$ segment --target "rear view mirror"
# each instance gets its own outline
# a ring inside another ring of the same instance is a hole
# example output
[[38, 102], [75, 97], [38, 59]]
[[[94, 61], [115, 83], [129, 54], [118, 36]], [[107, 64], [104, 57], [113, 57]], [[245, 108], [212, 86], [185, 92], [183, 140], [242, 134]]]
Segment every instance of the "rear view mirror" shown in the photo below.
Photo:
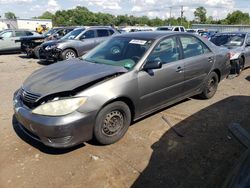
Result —
[[162, 68], [162, 63], [159, 61], [147, 61], [145, 65], [143, 66], [143, 70], [158, 69]]

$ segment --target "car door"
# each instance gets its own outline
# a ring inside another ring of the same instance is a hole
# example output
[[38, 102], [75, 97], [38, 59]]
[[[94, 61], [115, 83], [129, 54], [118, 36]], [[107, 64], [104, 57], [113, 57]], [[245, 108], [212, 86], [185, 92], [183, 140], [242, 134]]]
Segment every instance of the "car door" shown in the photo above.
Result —
[[185, 94], [189, 93], [194, 92], [200, 88], [214, 63], [214, 55], [212, 52], [201, 40], [194, 36], [188, 35], [180, 35], [180, 40], [182, 47], [184, 63], [184, 73], [185, 71], [184, 78], [185, 82], [184, 86], [183, 91]]
[[14, 34], [13, 31], [4, 31], [6, 32], [2, 32], [0, 36], [0, 51], [4, 51], [13, 50], [13, 47], [15, 42], [13, 36], [14, 38]]
[[246, 42], [244, 51], [245, 57], [245, 67], [248, 66], [250, 66], [250, 45], [246, 45], [249, 44], [250, 44], [250, 34], [247, 34], [246, 38]]
[[181, 96], [182, 95], [184, 76], [183, 68], [185, 63], [180, 59], [180, 47], [176, 37], [170, 37], [164, 39], [159, 42], [151, 53], [147, 58], [146, 63], [150, 63], [154, 61], [160, 61], [162, 64], [162, 68], [158, 69], [150, 70], [141, 70], [138, 74], [138, 84], [140, 105], [140, 113], [145, 113], [164, 104]]
[[79, 51], [81, 52], [80, 56], [84, 54], [96, 46], [96, 40], [95, 42], [96, 35], [96, 31], [93, 29], [91, 29], [86, 31], [80, 36], [79, 40], [81, 41], [81, 46], [79, 47], [80, 49]]

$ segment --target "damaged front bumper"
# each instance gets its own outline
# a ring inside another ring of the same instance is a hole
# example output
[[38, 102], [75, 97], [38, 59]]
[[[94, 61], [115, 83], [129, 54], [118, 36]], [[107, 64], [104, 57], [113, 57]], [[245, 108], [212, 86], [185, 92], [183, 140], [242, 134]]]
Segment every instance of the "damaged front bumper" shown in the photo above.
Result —
[[54, 48], [47, 50], [43, 48], [40, 48], [39, 51], [39, 59], [43, 61], [55, 61], [63, 59], [61, 57], [62, 50], [58, 48]]
[[94, 123], [95, 121], [95, 113], [93, 112], [87, 113], [83, 113], [76, 111], [70, 114], [63, 116], [49, 116], [37, 115], [32, 113], [30, 108], [23, 104], [23, 103], [18, 93], [14, 98], [14, 111], [16, 119], [17, 119], [19, 128], [28, 136], [38, 141], [43, 143], [44, 145], [56, 148], [66, 148], [71, 147], [89, 140], [92, 139]]

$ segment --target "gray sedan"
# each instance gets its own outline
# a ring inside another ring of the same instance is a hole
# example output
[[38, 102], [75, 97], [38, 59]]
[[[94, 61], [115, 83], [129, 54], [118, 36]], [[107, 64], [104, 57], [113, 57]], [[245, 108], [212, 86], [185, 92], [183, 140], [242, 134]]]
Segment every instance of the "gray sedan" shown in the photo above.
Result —
[[36, 71], [26, 79], [22, 86], [14, 95], [14, 103], [15, 115], [19, 123], [20, 128], [28, 135], [48, 146], [55, 147], [69, 147], [94, 138], [102, 144], [110, 144], [114, 143], [123, 137], [132, 122], [165, 107], [197, 94], [206, 99], [212, 98], [216, 92], [219, 82], [229, 74], [230, 66], [228, 52], [221, 50], [211, 43], [195, 35], [185, 33], [165, 32], [141, 32], [118, 35], [104, 42], [79, 59], [74, 59], [51, 65]]

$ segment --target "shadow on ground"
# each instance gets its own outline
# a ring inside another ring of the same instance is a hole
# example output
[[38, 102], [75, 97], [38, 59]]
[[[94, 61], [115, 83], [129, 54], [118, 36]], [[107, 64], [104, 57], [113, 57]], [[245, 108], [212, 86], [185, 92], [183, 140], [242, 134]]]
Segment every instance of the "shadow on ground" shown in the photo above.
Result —
[[84, 144], [80, 144], [71, 148], [61, 149], [54, 148], [48, 147], [37, 141], [33, 139], [28, 136], [21, 130], [15, 117], [14, 115], [12, 118], [12, 121], [13, 127], [17, 135], [24, 141], [30, 145], [38, 149], [42, 152], [47, 154], [58, 155], [59, 155], [71, 152], [77, 149], [84, 147]]
[[[174, 129], [183, 134], [185, 137], [178, 137], [172, 129], [171, 129], [164, 134], [158, 141], [152, 145], [153, 152], [147, 167], [145, 169], [134, 183], [132, 187], [158, 187], [170, 188], [187, 187], [203, 187], [212, 188], [221, 187], [228, 173], [232, 168], [234, 164], [244, 151], [244, 147], [229, 133], [228, 126], [233, 123], [238, 123], [247, 130], [250, 131], [250, 118], [249, 114], [250, 110], [250, 96], [233, 96], [218, 102], [202, 110], [183, 120], [179, 123], [175, 125]], [[167, 117], [171, 122], [171, 117]]]
[[248, 81], [250, 81], [250, 76], [246, 76], [248, 77], [244, 78]]

